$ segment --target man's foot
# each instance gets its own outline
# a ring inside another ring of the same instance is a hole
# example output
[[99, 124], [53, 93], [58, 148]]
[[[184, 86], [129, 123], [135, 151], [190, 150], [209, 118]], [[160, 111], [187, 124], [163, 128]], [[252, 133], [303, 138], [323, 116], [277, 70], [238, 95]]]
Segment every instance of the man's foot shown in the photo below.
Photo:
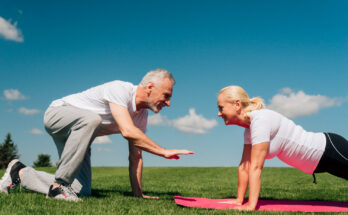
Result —
[[0, 182], [0, 192], [2, 192], [8, 194], [10, 188], [13, 188], [19, 184], [20, 184], [19, 172], [21, 169], [27, 167], [17, 159], [14, 159], [9, 163], [5, 173], [1, 179]]
[[76, 194], [73, 190], [70, 185], [63, 185], [61, 184], [60, 186], [53, 189], [53, 185], [50, 186], [49, 191], [46, 197], [49, 198], [49, 197], [57, 199], [60, 199], [68, 201], [76, 201], [74, 202], [82, 201]]

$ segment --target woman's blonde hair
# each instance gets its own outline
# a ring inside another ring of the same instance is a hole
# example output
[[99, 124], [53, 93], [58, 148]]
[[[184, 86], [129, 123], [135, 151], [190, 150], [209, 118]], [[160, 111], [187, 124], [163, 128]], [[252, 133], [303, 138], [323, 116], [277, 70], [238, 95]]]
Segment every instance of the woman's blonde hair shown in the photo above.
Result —
[[237, 100], [241, 100], [242, 107], [245, 111], [246, 112], [246, 116], [250, 118], [249, 113], [250, 112], [254, 110], [257, 110], [265, 108], [265, 106], [261, 97], [254, 97], [250, 99], [248, 95], [244, 89], [238, 86], [231, 85], [220, 90], [219, 95], [223, 94], [227, 100], [227, 101], [232, 103]]

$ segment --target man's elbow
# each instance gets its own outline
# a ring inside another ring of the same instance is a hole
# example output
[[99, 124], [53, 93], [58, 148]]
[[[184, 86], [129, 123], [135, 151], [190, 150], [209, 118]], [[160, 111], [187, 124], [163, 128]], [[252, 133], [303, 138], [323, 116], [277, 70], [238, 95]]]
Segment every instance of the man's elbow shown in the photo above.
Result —
[[135, 133], [133, 129], [129, 128], [125, 128], [121, 129], [121, 134], [124, 138], [128, 140], [132, 140], [135, 139]]

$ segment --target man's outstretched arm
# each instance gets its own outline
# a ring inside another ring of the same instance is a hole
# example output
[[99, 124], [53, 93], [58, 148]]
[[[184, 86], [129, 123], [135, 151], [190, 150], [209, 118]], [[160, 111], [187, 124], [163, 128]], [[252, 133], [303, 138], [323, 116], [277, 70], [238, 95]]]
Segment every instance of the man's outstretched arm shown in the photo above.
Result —
[[169, 159], [179, 159], [179, 154], [193, 154], [193, 152], [186, 150], [166, 149], [160, 146], [155, 143], [149, 138], [138, 128], [134, 125], [130, 115], [127, 108], [117, 104], [109, 103], [112, 115], [118, 125], [118, 126], [123, 137], [125, 138], [135, 146], [150, 153]]

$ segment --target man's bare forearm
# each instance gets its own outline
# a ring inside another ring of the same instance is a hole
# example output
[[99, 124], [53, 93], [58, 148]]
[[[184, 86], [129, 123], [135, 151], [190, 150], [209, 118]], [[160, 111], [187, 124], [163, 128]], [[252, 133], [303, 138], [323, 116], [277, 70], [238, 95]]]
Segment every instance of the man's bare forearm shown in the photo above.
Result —
[[166, 150], [155, 143], [142, 132], [139, 128], [135, 127], [134, 127], [128, 131], [126, 132], [128, 133], [122, 133], [123, 136], [130, 142], [135, 146], [141, 149], [150, 153], [155, 154], [160, 156], [164, 156], [165, 151]]
[[132, 189], [134, 195], [138, 197], [142, 197], [142, 175], [143, 161], [141, 153], [141, 150], [136, 148], [132, 143], [129, 143], [129, 171], [130, 181]]
[[143, 150], [156, 155], [164, 157], [168, 159], [179, 159], [178, 155], [183, 154], [193, 154], [193, 152], [186, 150], [170, 150], [162, 148], [145, 135], [145, 133], [135, 126], [129, 113], [127, 108], [117, 104], [109, 103], [112, 115], [116, 122], [118, 126], [123, 137], [136, 146]]

